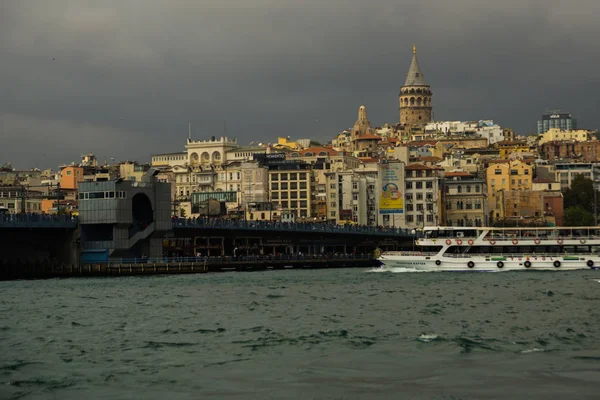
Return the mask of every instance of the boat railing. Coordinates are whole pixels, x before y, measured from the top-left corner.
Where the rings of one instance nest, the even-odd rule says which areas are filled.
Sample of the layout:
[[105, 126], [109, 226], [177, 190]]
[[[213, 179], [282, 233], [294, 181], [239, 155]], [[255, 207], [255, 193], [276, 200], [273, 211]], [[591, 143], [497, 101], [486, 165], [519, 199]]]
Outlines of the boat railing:
[[[485, 243], [491, 241], [511, 241], [515, 240], [524, 241], [541, 241], [535, 244], [542, 244], [549, 241], [553, 244], [559, 241], [573, 240], [582, 241], [600, 240], [600, 235], [566, 235], [562, 236], [556, 235], [557, 236], [539, 235], [538, 236], [532, 235], [494, 235], [490, 234], [480, 239]], [[470, 240], [476, 241], [480, 238], [423, 238], [418, 239], [419, 243], [425, 243], [435, 245], [445, 243], [448, 239], [453, 243], [460, 241], [464, 243]]]
[[384, 256], [434, 256], [438, 254], [440, 252], [432, 252], [410, 251], [388, 251], [390, 252], [385, 252], [381, 255]]
[[484, 257], [491, 257], [489, 258], [498, 257], [516, 258], [547, 257], [563, 257], [567, 256], [576, 257], [581, 257], [585, 256], [598, 255], [597, 253], [537, 253], [534, 254], [514, 253], [483, 254], [475, 253], [446, 253], [441, 256], [449, 258], [461, 258]]

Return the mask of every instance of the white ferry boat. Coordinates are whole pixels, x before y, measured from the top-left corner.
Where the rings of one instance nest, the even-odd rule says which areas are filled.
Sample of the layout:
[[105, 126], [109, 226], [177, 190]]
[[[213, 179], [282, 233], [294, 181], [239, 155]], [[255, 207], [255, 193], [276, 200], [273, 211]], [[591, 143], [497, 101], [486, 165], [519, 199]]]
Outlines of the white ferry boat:
[[600, 227], [506, 228], [474, 227], [424, 227], [415, 243], [419, 251], [395, 251], [382, 253], [378, 260], [384, 268], [403, 268], [428, 271], [476, 271], [481, 272], [523, 270], [571, 270], [600, 268]]

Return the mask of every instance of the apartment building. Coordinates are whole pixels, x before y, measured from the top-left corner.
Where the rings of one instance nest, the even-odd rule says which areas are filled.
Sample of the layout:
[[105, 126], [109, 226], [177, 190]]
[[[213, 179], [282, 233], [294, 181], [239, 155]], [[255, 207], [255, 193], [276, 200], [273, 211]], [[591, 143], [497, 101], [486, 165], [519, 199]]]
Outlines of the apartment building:
[[306, 219], [312, 216], [312, 176], [310, 164], [299, 162], [286, 162], [288, 163], [275, 164], [269, 165], [269, 187], [270, 201], [278, 204], [282, 211], [293, 211], [298, 219]]
[[485, 181], [465, 171], [453, 171], [445, 174], [445, 184], [446, 226], [484, 226], [486, 223], [486, 204]]
[[405, 167], [405, 197], [406, 201], [405, 212], [405, 223], [407, 228], [421, 228], [425, 226], [438, 226], [445, 221], [445, 214], [442, 206], [444, 194], [442, 190], [443, 185], [444, 171], [442, 167], [432, 167], [421, 164], [411, 164]]

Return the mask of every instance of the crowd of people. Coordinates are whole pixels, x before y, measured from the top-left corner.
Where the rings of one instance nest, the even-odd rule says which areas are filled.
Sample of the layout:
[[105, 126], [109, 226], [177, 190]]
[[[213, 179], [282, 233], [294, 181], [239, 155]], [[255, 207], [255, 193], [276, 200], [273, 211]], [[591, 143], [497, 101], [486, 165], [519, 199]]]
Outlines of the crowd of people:
[[392, 233], [410, 235], [411, 231], [407, 229], [393, 227], [377, 226], [371, 226], [352, 224], [347, 224], [341, 225], [330, 222], [321, 223], [317, 222], [286, 222], [272, 221], [240, 220], [234, 220], [215, 218], [188, 218], [172, 217], [173, 226], [186, 227], [195, 227], [253, 229], [267, 229], [298, 231], [310, 231], [340, 233]]

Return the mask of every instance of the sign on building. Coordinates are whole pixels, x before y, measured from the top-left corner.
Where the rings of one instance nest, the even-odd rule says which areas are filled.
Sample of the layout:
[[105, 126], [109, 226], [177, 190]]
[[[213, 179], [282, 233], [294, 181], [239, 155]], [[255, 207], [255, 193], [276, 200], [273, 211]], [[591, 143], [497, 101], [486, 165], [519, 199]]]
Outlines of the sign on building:
[[398, 162], [392, 163], [382, 164], [380, 170], [381, 182], [379, 202], [379, 214], [402, 214], [404, 211], [403, 202], [403, 193], [404, 187], [403, 180], [404, 169], [402, 163]]

